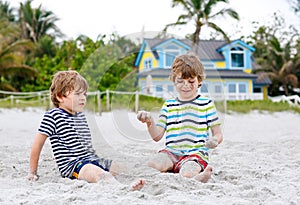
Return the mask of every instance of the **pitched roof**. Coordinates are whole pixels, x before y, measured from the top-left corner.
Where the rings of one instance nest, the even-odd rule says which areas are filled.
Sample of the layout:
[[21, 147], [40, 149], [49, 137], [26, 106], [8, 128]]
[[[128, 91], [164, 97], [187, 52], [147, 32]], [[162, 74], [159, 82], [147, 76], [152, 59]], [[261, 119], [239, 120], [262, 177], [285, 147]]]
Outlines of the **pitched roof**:
[[254, 82], [254, 84], [259, 85], [270, 85], [272, 82], [270, 78], [263, 73], [258, 73], [258, 75], [257, 73], [258, 77]]
[[[224, 60], [224, 58], [222, 54], [217, 51], [217, 49], [229, 43], [223, 40], [200, 40], [198, 47], [198, 54], [200, 59], [203, 60]], [[182, 41], [190, 46], [192, 46], [192, 42], [190, 40], [184, 39]]]
[[[223, 40], [200, 40], [199, 44], [198, 49], [199, 58], [202, 60], [224, 60], [224, 57], [218, 52], [217, 51], [218, 48], [222, 47], [227, 44], [228, 44], [228, 42]], [[151, 49], [152, 49], [164, 42], [168, 40], [170, 40], [170, 38], [165, 39], [155, 38], [151, 39], [145, 38], [146, 43], [147, 42]], [[192, 47], [193, 42], [187, 39], [175, 39], [182, 42], [190, 47]]]

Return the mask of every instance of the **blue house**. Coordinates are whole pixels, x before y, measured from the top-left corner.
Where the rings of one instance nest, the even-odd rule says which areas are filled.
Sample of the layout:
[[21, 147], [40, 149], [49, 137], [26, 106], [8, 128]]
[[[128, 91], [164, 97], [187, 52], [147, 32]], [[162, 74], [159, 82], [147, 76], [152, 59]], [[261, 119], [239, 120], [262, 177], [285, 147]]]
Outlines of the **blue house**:
[[[231, 100], [258, 99], [263, 99], [267, 98], [267, 87], [271, 82], [267, 79], [259, 80], [258, 75], [253, 73], [255, 63], [252, 55], [255, 49], [241, 40], [235, 40], [229, 43], [227, 41], [215, 40], [203, 40], [199, 43], [197, 53], [205, 69], [206, 78], [203, 84], [199, 90], [203, 95], [207, 95], [217, 99], [219, 98]], [[192, 45], [191, 40], [171, 38], [165, 39], [153, 38], [155, 39], [144, 39], [134, 65], [138, 68], [138, 85], [142, 93], [158, 97], [168, 98], [172, 96], [176, 95], [173, 84], [169, 78], [170, 72], [170, 68], [176, 56], [191, 51]]]

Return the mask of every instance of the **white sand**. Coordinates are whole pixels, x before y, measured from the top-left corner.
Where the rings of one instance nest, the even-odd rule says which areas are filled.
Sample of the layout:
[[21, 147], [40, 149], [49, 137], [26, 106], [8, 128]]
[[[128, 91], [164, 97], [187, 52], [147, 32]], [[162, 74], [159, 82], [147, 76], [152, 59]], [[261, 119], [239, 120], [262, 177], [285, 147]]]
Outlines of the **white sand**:
[[213, 177], [208, 184], [202, 184], [190, 179], [183, 178], [176, 174], [163, 174], [146, 167], [146, 161], [159, 149], [163, 147], [163, 142], [157, 143], [151, 141], [144, 125], [136, 121], [134, 113], [118, 112], [105, 113], [101, 116], [89, 115], [88, 119], [93, 133], [94, 146], [99, 155], [113, 159], [127, 164], [130, 171], [117, 177], [118, 180], [124, 184], [130, 184], [133, 180], [142, 177], [148, 181], [141, 191], [128, 192], [122, 185], [114, 186], [107, 184], [89, 184], [83, 181], [71, 180], [60, 177], [53, 159], [49, 141], [47, 141], [41, 155], [39, 167], [40, 180], [36, 182], [30, 182], [26, 180], [28, 168], [30, 148], [34, 138], [36, 130], [45, 110], [29, 109], [25, 111], [13, 109], [0, 109], [0, 154], [0, 204], [123, 204], [248, 204], [300, 204], [300, 115], [287, 112], [269, 114], [254, 112], [247, 114], [235, 114], [225, 115], [223, 121], [224, 143], [211, 152], [211, 164], [214, 168]]

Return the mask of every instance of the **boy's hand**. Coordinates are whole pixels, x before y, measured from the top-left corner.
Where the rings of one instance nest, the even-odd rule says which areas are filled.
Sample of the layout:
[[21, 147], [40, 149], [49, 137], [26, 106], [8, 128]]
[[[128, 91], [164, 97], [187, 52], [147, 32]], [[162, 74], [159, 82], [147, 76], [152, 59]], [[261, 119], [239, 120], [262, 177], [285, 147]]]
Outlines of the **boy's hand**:
[[216, 136], [211, 136], [213, 137], [209, 137], [206, 142], [205, 145], [205, 147], [212, 149], [216, 148], [218, 145], [218, 137]]
[[34, 173], [30, 173], [27, 175], [27, 179], [30, 181], [37, 181], [39, 178], [39, 176]]
[[137, 115], [137, 119], [143, 123], [147, 123], [147, 126], [150, 126], [152, 122], [151, 119], [151, 117], [150, 112], [143, 111], [139, 111]]

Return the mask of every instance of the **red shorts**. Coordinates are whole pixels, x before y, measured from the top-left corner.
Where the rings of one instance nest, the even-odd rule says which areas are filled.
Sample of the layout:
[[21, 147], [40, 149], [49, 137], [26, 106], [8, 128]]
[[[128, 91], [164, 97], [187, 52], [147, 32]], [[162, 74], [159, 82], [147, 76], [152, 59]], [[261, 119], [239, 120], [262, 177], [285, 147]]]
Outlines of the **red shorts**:
[[160, 150], [159, 153], [164, 153], [168, 154], [169, 158], [172, 160], [173, 164], [173, 170], [171, 170], [175, 173], [179, 173], [180, 169], [185, 162], [190, 161], [194, 161], [200, 165], [202, 169], [202, 172], [207, 166], [207, 162], [200, 157], [200, 156], [196, 154], [186, 155], [177, 155], [174, 153], [166, 149], [162, 149], [164, 150]]

